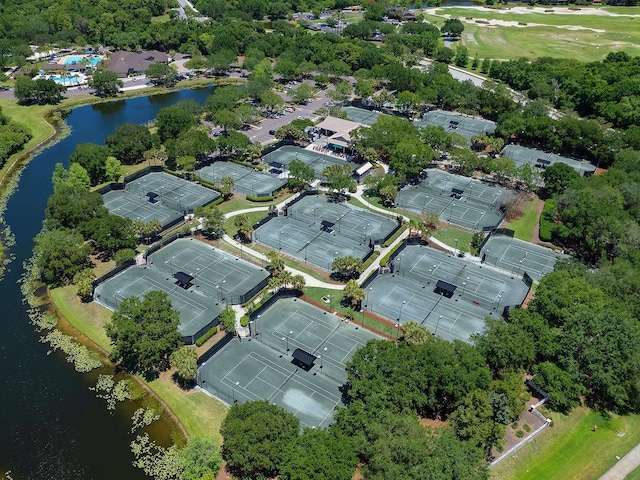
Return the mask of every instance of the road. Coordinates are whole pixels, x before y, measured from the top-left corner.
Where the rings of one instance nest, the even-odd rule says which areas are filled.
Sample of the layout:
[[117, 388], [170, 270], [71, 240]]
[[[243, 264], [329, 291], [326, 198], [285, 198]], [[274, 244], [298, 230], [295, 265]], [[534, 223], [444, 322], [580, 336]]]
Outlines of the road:
[[180, 19], [187, 20], [188, 18], [192, 18], [198, 21], [202, 22], [208, 20], [208, 17], [202, 16], [192, 17], [188, 17], [185, 12], [185, 8], [189, 8], [197, 14], [200, 14], [200, 12], [196, 10], [189, 0], [177, 0], [179, 5], [176, 9], [178, 11]]

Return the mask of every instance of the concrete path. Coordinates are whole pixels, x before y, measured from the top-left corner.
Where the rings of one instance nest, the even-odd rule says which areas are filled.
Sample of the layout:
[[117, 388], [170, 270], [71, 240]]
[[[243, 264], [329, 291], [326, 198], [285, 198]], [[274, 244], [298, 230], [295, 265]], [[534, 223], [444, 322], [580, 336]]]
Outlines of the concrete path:
[[600, 478], [600, 480], [622, 480], [635, 469], [640, 465], [640, 443], [621, 459], [603, 475]]

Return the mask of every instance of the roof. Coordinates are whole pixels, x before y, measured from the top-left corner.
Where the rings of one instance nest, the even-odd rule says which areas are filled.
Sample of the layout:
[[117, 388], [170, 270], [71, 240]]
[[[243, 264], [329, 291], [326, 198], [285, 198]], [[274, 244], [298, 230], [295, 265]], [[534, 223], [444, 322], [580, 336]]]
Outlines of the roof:
[[362, 175], [367, 172], [373, 167], [371, 163], [370, 162], [366, 162], [366, 163], [359, 167], [355, 172], [358, 175]]
[[463, 194], [464, 192], [464, 190], [457, 188], [452, 188], [451, 191], [452, 193], [457, 194]]
[[308, 367], [312, 365], [317, 358], [316, 356], [297, 347], [292, 354], [293, 358], [302, 364]]
[[316, 125], [316, 129], [322, 129], [330, 131], [337, 133], [346, 134], [352, 130], [363, 125], [362, 124], [348, 120], [343, 119], [335, 117], [328, 116], [320, 123]]
[[454, 285], [450, 283], [440, 280], [438, 280], [436, 285], [436, 289], [438, 289], [442, 291], [445, 295], [448, 294], [453, 294], [455, 291], [457, 287]]
[[105, 70], [111, 71], [117, 73], [126, 74], [131, 71], [136, 72], [145, 72], [152, 63], [168, 63], [169, 59], [169, 54], [155, 50], [140, 50], [136, 52], [118, 51], [114, 52], [108, 61]]
[[335, 224], [335, 223], [330, 221], [324, 220], [321, 221], [321, 226], [324, 228], [332, 228]]
[[146, 195], [149, 201], [156, 199], [159, 195], [157, 193], [153, 192], [148, 192]]
[[173, 275], [176, 280], [180, 283], [186, 285], [190, 283], [193, 279], [193, 276], [192, 276], [181, 271], [178, 271]]

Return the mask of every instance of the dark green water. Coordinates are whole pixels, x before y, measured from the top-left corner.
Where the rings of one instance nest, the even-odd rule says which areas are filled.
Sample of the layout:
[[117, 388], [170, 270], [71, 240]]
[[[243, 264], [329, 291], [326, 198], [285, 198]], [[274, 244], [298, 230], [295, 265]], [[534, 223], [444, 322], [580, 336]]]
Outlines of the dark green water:
[[[153, 119], [160, 108], [185, 99], [192, 99], [202, 103], [210, 93], [209, 89], [183, 91], [151, 97], [144, 97], [102, 105], [86, 106], [73, 110], [66, 120], [72, 130], [71, 135], [34, 158], [24, 171], [18, 189], [8, 202], [5, 218], [15, 236], [16, 244], [11, 250], [15, 257], [0, 285], [0, 363], [3, 373], [0, 385], [0, 480], [8, 470], [14, 480], [140, 479], [148, 478], [131, 465], [130, 441], [135, 437], [129, 434], [131, 415], [137, 406], [133, 403], [118, 406], [115, 415], [108, 414], [104, 400], [98, 398], [87, 388], [95, 383], [95, 375], [78, 374], [60, 355], [47, 355], [48, 346], [39, 342], [39, 336], [30, 324], [17, 282], [21, 276], [23, 262], [30, 257], [33, 246], [33, 238], [40, 230], [48, 196], [52, 193], [51, 176], [55, 164], [61, 162], [67, 166], [67, 160], [77, 144], [91, 142], [102, 144], [106, 136], [113, 133], [117, 125], [128, 122], [143, 123]], [[166, 424], [156, 427], [157, 442], [168, 441]]]

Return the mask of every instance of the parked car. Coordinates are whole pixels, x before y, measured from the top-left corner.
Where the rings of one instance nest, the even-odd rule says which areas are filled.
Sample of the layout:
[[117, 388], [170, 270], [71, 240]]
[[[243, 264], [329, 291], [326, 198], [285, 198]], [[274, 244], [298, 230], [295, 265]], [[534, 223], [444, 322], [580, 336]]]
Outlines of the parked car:
[[269, 135], [274, 135], [276, 134], [276, 130], [269, 130]]

